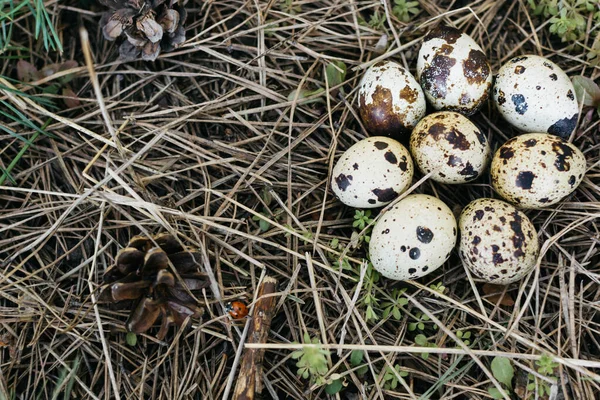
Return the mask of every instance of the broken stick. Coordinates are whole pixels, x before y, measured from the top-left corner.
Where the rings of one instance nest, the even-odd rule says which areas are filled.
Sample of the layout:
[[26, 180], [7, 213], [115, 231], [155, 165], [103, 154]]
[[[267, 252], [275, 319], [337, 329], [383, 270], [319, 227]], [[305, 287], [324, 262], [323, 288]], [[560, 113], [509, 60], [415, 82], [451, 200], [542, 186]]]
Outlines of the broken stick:
[[[251, 320], [247, 337], [246, 343], [266, 343], [270, 329], [271, 321], [275, 311], [276, 296], [263, 297], [276, 292], [277, 280], [271, 277], [266, 276], [259, 287], [257, 299], [251, 316]], [[261, 393], [262, 389], [262, 365], [265, 349], [251, 349], [245, 348], [242, 358], [239, 375], [232, 399], [233, 400], [253, 400], [255, 392]]]

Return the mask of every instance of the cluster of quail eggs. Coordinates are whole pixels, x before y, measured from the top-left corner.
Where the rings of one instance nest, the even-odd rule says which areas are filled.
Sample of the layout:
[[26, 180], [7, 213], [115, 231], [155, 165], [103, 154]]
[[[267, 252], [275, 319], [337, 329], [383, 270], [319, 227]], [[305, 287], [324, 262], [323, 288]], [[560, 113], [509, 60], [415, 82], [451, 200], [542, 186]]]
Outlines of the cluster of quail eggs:
[[[358, 110], [364, 126], [373, 136], [355, 143], [339, 158], [332, 171], [331, 188], [341, 202], [351, 207], [372, 208], [388, 205], [411, 186], [415, 167], [432, 180], [445, 184], [459, 184], [473, 181], [485, 172], [490, 161], [491, 151], [487, 135], [469, 119], [490, 98], [503, 118], [511, 125], [523, 132], [500, 146], [492, 157], [490, 171], [492, 187], [505, 201], [489, 198], [475, 199], [464, 208], [457, 222], [450, 208], [436, 197], [420, 194], [406, 196], [382, 214], [373, 229], [369, 246], [370, 259], [375, 269], [388, 278], [399, 280], [415, 279], [435, 271], [449, 258], [457, 242], [461, 261], [475, 277], [496, 284], [508, 284], [524, 278], [535, 266], [540, 251], [535, 227], [521, 209], [548, 207], [559, 202], [574, 191], [585, 175], [586, 161], [580, 150], [566, 141], [575, 130], [579, 110], [572, 83], [560, 67], [544, 57], [529, 55], [512, 58], [500, 68], [493, 83], [491, 66], [481, 47], [468, 35], [452, 27], [441, 25], [425, 36], [417, 58], [416, 78], [404, 67], [392, 61], [379, 62], [371, 66], [363, 76], [358, 93]], [[426, 102], [435, 111], [426, 116]]]

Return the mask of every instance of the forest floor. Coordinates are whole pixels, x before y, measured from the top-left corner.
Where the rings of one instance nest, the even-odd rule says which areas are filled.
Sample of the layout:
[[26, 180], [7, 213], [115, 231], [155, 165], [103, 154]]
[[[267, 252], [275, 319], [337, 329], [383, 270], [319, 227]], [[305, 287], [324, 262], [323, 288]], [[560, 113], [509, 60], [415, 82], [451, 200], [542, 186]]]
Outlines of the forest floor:
[[[512, 56], [541, 54], [561, 66], [569, 76], [600, 77], [592, 51], [596, 43], [593, 13], [584, 13], [587, 32], [563, 41], [549, 31], [558, 24], [535, 12], [527, 1], [419, 1], [414, 12], [402, 13], [404, 2], [328, 0], [187, 1], [186, 42], [172, 52], [162, 52], [155, 61], [119, 62], [119, 43], [104, 40], [100, 19], [106, 8], [91, 0], [29, 0], [3, 25], [12, 35], [2, 48], [0, 74], [0, 308], [0, 399], [110, 398], [219, 399], [229, 393], [238, 378], [242, 336], [249, 318], [231, 319], [223, 306], [234, 299], [252, 304], [260, 280], [267, 274], [279, 280], [276, 307], [264, 360], [262, 398], [297, 399], [486, 399], [505, 395], [515, 399], [595, 399], [600, 397], [600, 226], [600, 119], [594, 109], [585, 107], [570, 141], [586, 155], [588, 173], [576, 191], [557, 206], [525, 212], [537, 228], [542, 251], [535, 271], [518, 283], [493, 289], [467, 274], [456, 251], [442, 267], [417, 281], [397, 282], [378, 276], [367, 263], [366, 233], [380, 210], [357, 211], [340, 203], [331, 192], [329, 178], [334, 162], [347, 147], [368, 136], [357, 115], [357, 88], [364, 70], [378, 60], [394, 60], [414, 72], [420, 43], [427, 31], [444, 21], [471, 35], [481, 45], [495, 71]], [[199, 267], [209, 285], [196, 295], [206, 315], [188, 320], [184, 328], [171, 328], [163, 340], [156, 339], [158, 325], [139, 335], [127, 334], [125, 324], [132, 307], [98, 302], [103, 274], [132, 236], [170, 232], [202, 255]], [[475, 198], [495, 197], [488, 174], [460, 187], [435, 183], [415, 173], [413, 193], [434, 194], [457, 212]], [[507, 124], [489, 102], [472, 118], [495, 148], [519, 133]], [[49, 15], [36, 41], [40, 6]], [[296, 343], [321, 343], [299, 352]], [[346, 75], [333, 73], [333, 64], [346, 67]]]

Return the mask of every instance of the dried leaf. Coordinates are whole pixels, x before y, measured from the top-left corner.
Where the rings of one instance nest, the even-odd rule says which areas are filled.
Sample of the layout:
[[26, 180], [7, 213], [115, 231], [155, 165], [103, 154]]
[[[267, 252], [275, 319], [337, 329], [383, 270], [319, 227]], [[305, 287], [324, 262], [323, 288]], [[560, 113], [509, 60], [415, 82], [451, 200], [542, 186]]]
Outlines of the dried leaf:
[[509, 307], [513, 306], [515, 303], [510, 293], [505, 293], [504, 296], [502, 294], [505, 287], [500, 285], [496, 285], [488, 283], [484, 284], [482, 289], [488, 300], [494, 304], [498, 304]]
[[66, 97], [63, 100], [66, 106], [71, 109], [72, 108], [76, 108], [81, 106], [81, 103], [78, 97], [71, 88], [63, 88], [62, 91], [62, 95]]
[[579, 104], [583, 104], [585, 106], [591, 106], [596, 107], [600, 105], [600, 87], [591, 79], [587, 77], [583, 76], [572, 76], [572, 80], [576, 95]]
[[38, 72], [37, 68], [30, 63], [24, 60], [19, 60], [16, 66], [18, 79], [23, 82], [30, 82], [36, 80], [37, 72]]

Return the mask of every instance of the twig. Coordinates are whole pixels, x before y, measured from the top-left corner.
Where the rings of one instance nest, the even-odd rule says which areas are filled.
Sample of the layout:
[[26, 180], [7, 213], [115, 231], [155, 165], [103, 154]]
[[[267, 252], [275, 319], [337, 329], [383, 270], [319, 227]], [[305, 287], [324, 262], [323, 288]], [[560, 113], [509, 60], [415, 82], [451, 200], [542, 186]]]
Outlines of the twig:
[[[248, 335], [247, 338], [247, 343], [256, 344], [262, 344], [266, 343], [275, 309], [276, 296], [265, 296], [276, 292], [277, 280], [267, 275], [264, 279], [258, 290], [258, 299], [254, 307]], [[233, 394], [233, 400], [250, 400], [254, 399], [254, 393], [262, 391], [262, 365], [265, 349], [255, 348], [251, 349], [245, 348], [241, 365], [240, 370], [239, 378]]]

